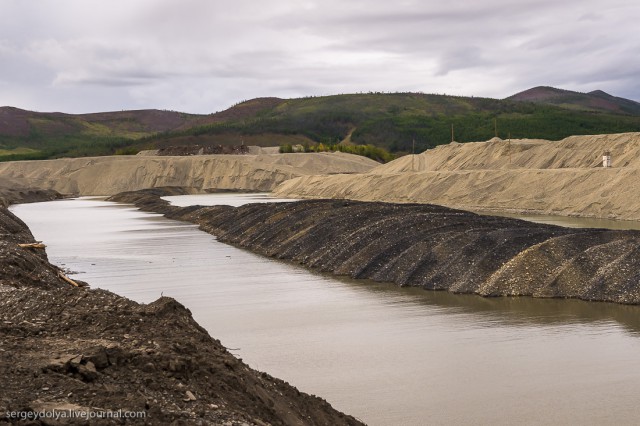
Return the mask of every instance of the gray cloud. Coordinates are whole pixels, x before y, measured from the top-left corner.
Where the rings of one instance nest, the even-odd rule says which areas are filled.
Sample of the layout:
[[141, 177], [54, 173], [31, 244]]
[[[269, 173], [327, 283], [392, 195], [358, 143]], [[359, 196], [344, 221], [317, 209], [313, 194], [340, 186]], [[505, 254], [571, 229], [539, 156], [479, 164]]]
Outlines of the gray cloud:
[[528, 0], [442, 1], [322, 0], [275, 0], [260, 2], [245, 0], [137, 0], [133, 2], [105, 2], [94, 0], [21, 1], [0, 0], [0, 103], [31, 109], [79, 112], [134, 108], [162, 108], [206, 113], [225, 108], [238, 101], [258, 96], [289, 97], [365, 91], [416, 91], [481, 96], [504, 97], [535, 85], [553, 85], [580, 91], [601, 89], [619, 96], [640, 99], [640, 89], [635, 77], [640, 69], [640, 42], [635, 35], [640, 7], [626, 0]]

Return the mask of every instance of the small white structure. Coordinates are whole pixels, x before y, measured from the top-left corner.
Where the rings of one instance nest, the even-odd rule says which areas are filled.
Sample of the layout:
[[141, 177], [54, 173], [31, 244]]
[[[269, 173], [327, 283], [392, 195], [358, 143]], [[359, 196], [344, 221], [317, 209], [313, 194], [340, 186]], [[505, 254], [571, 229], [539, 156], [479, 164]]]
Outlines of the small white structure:
[[602, 158], [603, 160], [603, 167], [608, 168], [612, 167], [611, 166], [611, 155], [609, 151], [605, 151]]

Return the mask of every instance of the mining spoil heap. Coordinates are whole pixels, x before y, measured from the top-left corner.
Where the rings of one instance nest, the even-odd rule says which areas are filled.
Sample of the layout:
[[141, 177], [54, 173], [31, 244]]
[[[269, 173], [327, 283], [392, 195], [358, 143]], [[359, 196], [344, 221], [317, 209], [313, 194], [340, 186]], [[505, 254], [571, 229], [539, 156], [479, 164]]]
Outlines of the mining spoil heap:
[[571, 298], [632, 304], [640, 304], [640, 232], [567, 228], [500, 217], [490, 217], [434, 205], [324, 200], [316, 200], [285, 203], [249, 204], [237, 208], [226, 206], [205, 207], [195, 206], [182, 208], [173, 206], [161, 198], [167, 191], [159, 189], [118, 194], [111, 200], [132, 203], [144, 210], [162, 213], [171, 218], [197, 223], [204, 230], [217, 236], [218, 240], [281, 259], [291, 260], [324, 272], [429, 289], [489, 296], [527, 296], [553, 298]]
[[[408, 155], [359, 175], [307, 176], [286, 181], [274, 190], [275, 196], [295, 198], [328, 198], [373, 201], [429, 203], [468, 210], [499, 211], [567, 215], [629, 220], [640, 220], [640, 132], [610, 135], [574, 136], [555, 142], [540, 140], [503, 140], [496, 138], [486, 142], [454, 143], [438, 147], [417, 155]], [[602, 155], [607, 151], [611, 153], [612, 168], [602, 168]]]
[[219, 190], [268, 191], [285, 180], [304, 175], [347, 173], [359, 173], [367, 171], [380, 164], [365, 157], [337, 152], [332, 153], [222, 155], [164, 156], [123, 156], [72, 158], [49, 160], [8, 162], [0, 163], [0, 175], [29, 188], [52, 189], [64, 194], [85, 195], [111, 195], [121, 192], [161, 186], [176, 186], [189, 187], [196, 191]]
[[[189, 310], [173, 299], [164, 296], [145, 306], [106, 291], [75, 287], [61, 275], [60, 269], [50, 264], [44, 249], [23, 247], [18, 244], [34, 243], [34, 238], [25, 224], [2, 206], [0, 213], [0, 424], [51, 425], [57, 424], [244, 425], [356, 425], [360, 422], [335, 410], [322, 399], [302, 393], [292, 386], [267, 374], [253, 370], [233, 355], [194, 321]], [[0, 188], [0, 194], [4, 203], [56, 198], [56, 193]], [[80, 413], [103, 415], [120, 410], [138, 418], [82, 418]], [[35, 412], [69, 416], [72, 411], [76, 418], [34, 418]]]

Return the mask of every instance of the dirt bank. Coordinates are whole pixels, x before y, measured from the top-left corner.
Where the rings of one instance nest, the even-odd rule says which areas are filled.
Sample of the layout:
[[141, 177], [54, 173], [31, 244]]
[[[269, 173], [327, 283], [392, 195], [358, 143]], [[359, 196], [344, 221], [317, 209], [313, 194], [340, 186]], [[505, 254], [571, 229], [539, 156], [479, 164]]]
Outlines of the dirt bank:
[[6, 207], [12, 204], [45, 201], [49, 201], [62, 198], [62, 195], [53, 190], [40, 190], [36, 189], [22, 188], [13, 184], [3, 183], [0, 179], [0, 207]]
[[353, 418], [338, 412], [323, 400], [302, 393], [287, 383], [251, 369], [199, 326], [185, 307], [171, 298], [163, 297], [148, 305], [139, 304], [106, 291], [74, 287], [59, 276], [59, 269], [49, 263], [44, 250], [21, 248], [17, 244], [35, 241], [26, 225], [5, 208], [0, 208], [0, 366], [0, 424], [15, 423], [20, 419], [42, 412], [68, 416], [70, 412], [94, 415], [119, 410], [137, 418], [86, 419], [82, 417], [55, 421], [50, 418], [18, 422], [25, 425], [92, 424], [114, 424], [309, 425], [361, 424]]
[[[640, 220], [640, 133], [616, 135], [574, 136], [558, 142], [535, 140], [516, 140], [509, 142], [496, 139], [486, 142], [455, 144], [440, 147], [415, 156], [406, 156], [360, 175], [306, 176], [286, 181], [273, 191], [277, 197], [353, 199], [367, 201], [407, 202], [430, 203], [469, 210], [508, 211], [633, 220]], [[605, 149], [612, 153], [613, 168], [605, 169], [600, 166]]]
[[304, 175], [346, 173], [359, 173], [367, 171], [380, 164], [367, 158], [343, 153], [310, 153], [306, 154], [214, 155], [181, 157], [153, 156], [121, 156], [11, 162], [0, 163], [0, 175], [31, 188], [52, 189], [65, 194], [90, 195], [111, 195], [121, 192], [159, 186], [176, 186], [191, 187], [198, 190], [221, 189], [269, 191], [285, 180]]
[[523, 296], [566, 298], [634, 304], [640, 304], [640, 232], [566, 228], [500, 217], [479, 216], [473, 213], [430, 205], [375, 203], [323, 200], [286, 203], [251, 204], [236, 208], [226, 206], [181, 208], [172, 206], [159, 198], [163, 191], [156, 189], [117, 195], [112, 200], [133, 203], [144, 210], [159, 212], [176, 219], [186, 220], [199, 224], [202, 229], [217, 236], [220, 241], [234, 244], [269, 256], [291, 260], [324, 272], [395, 283], [402, 286], [413, 286], [459, 293], [473, 293], [484, 296]]
[[640, 220], [640, 169], [598, 169], [504, 170], [473, 170], [387, 174], [376, 174], [370, 173], [358, 175], [312, 176], [294, 179], [285, 182], [273, 191], [274, 196], [284, 198], [351, 199], [365, 201], [379, 201], [409, 203], [429, 203], [469, 210], [500, 211], [631, 220]]
[[620, 134], [576, 136], [571, 136], [559, 141], [552, 141], [537, 139], [520, 139], [504, 140], [497, 138], [484, 142], [456, 143], [442, 145], [414, 156], [406, 156], [376, 168], [373, 172], [382, 174], [403, 172], [473, 170], [522, 169], [537, 169], [582, 168], [589, 169], [601, 167], [603, 152], [608, 151], [611, 155], [613, 168], [627, 167], [632, 168], [640, 168], [640, 133], [624, 133]]

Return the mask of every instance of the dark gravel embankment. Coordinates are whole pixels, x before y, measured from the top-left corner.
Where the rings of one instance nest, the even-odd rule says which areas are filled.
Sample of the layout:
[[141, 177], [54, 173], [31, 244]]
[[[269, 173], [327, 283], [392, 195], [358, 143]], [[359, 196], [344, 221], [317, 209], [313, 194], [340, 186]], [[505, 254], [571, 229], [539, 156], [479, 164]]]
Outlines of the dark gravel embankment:
[[173, 218], [194, 222], [223, 241], [273, 257], [291, 260], [312, 268], [335, 274], [458, 293], [473, 293], [485, 296], [522, 296], [566, 298], [634, 304], [640, 304], [640, 232], [597, 229], [576, 229], [533, 223], [510, 218], [483, 216], [433, 205], [399, 204], [327, 200], [304, 201], [291, 203], [252, 204], [239, 207], [174, 207], [159, 198], [166, 190], [155, 189], [116, 195], [112, 200], [133, 203], [144, 210], [159, 212]]
[[[148, 305], [139, 304], [109, 292], [73, 286], [58, 275], [60, 270], [48, 262], [45, 251], [38, 248], [23, 248], [17, 244], [34, 242], [34, 238], [24, 223], [5, 208], [0, 208], [0, 424], [45, 425], [80, 424], [85, 425], [120, 424], [183, 425], [356, 425], [360, 422], [335, 410], [322, 399], [302, 393], [283, 381], [253, 370], [233, 355], [194, 321], [189, 310], [173, 299], [164, 297]], [[119, 411], [135, 418], [123, 418], [122, 414], [105, 418], [95, 418]], [[36, 413], [62, 416], [57, 420], [50, 417], [34, 419]], [[28, 200], [35, 201], [36, 197], [30, 192]], [[17, 195], [10, 202], [23, 201]]]

